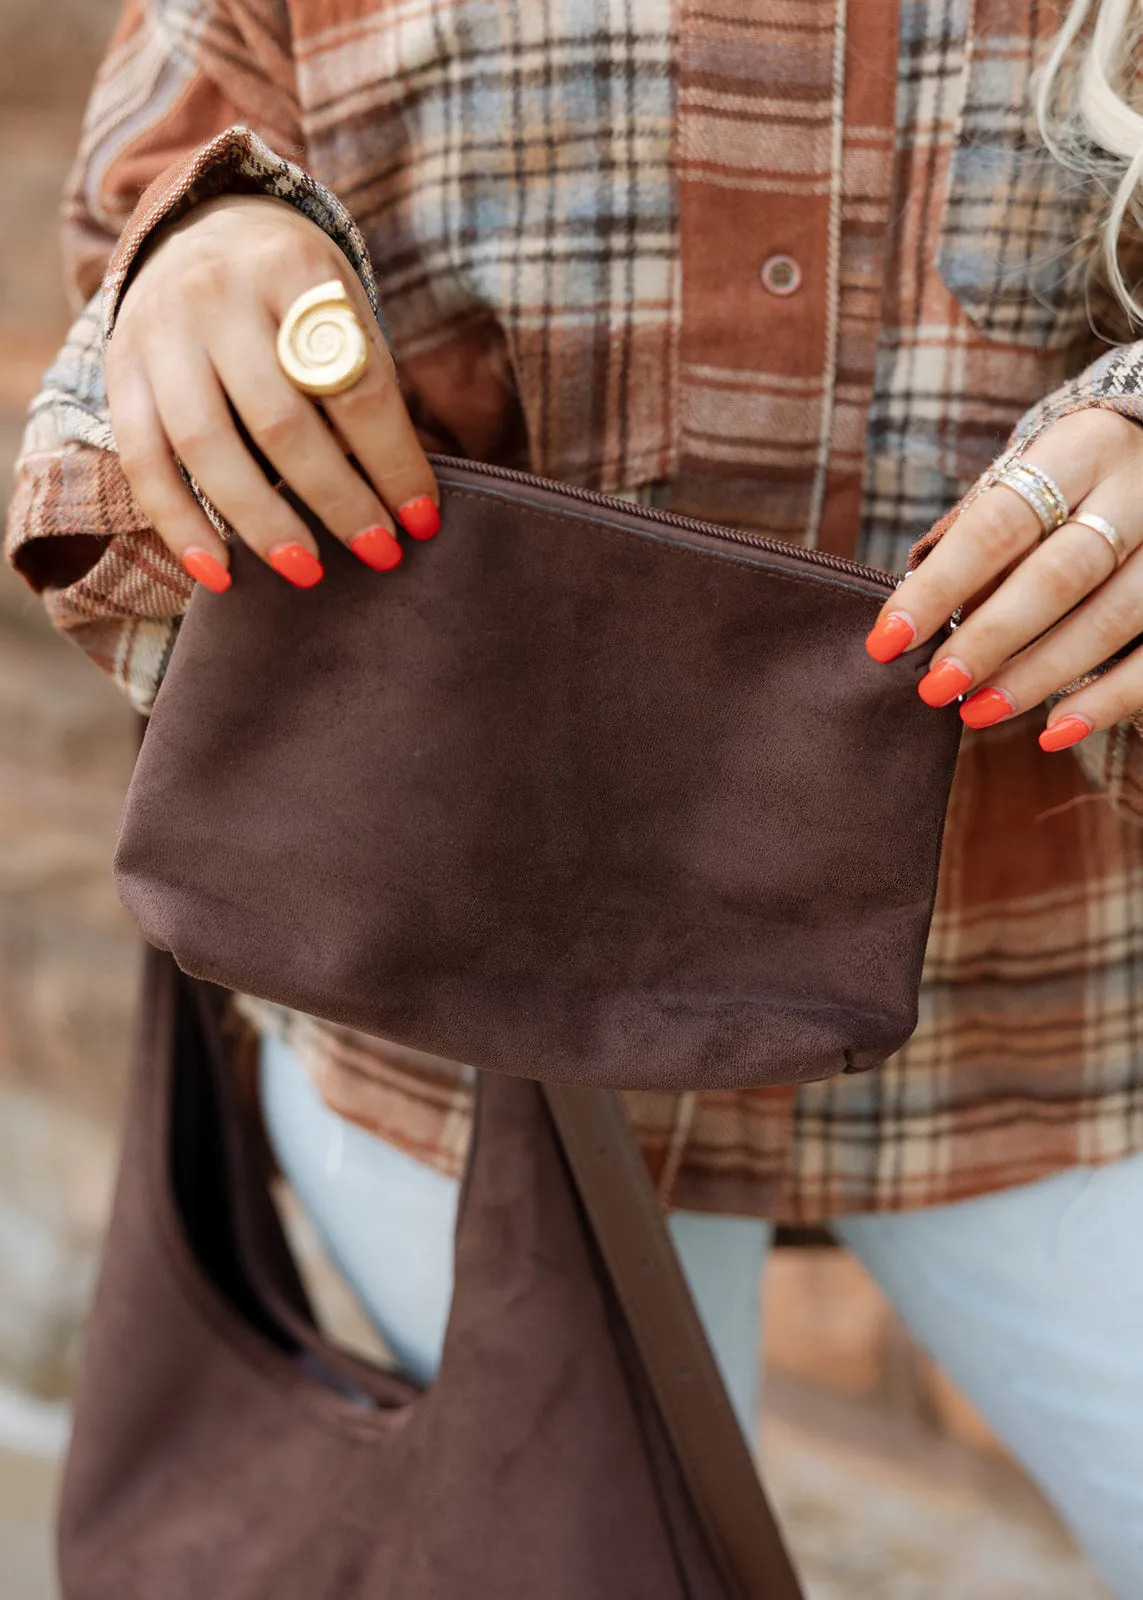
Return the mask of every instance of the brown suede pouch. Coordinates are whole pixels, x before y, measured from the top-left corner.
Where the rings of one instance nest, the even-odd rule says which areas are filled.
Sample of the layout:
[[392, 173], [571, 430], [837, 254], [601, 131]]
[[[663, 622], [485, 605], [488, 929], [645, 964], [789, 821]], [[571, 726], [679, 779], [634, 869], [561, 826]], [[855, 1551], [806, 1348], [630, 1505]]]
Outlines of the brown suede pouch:
[[791, 1082], [876, 1065], [911, 1033], [960, 720], [922, 705], [915, 691], [933, 646], [877, 666], [862, 643], [894, 580], [839, 560], [488, 468], [438, 461], [444, 528], [380, 577], [321, 531], [325, 580], [310, 591], [293, 589], [236, 542], [230, 594], [196, 593], [183, 626], [132, 779], [115, 863], [121, 897], [147, 935], [189, 973], [434, 1054], [526, 1077], [628, 1088], [711, 1088]]

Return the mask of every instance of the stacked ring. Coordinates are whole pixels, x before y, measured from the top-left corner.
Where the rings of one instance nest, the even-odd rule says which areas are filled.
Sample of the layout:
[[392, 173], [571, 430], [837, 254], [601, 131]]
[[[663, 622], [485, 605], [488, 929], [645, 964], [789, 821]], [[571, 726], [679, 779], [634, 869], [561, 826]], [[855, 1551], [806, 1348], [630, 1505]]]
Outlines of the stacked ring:
[[1032, 463], [1017, 460], [998, 472], [993, 481], [995, 485], [1003, 485], [1019, 495], [1038, 517], [1044, 537], [1053, 532], [1069, 520], [1070, 507], [1060, 488], [1048, 474]]
[[1120, 533], [1109, 520], [1095, 513], [1089, 512], [1076, 512], [1067, 519], [1069, 524], [1080, 524], [1094, 531], [1108, 544], [1114, 555], [1117, 569], [1123, 564], [1129, 553]]

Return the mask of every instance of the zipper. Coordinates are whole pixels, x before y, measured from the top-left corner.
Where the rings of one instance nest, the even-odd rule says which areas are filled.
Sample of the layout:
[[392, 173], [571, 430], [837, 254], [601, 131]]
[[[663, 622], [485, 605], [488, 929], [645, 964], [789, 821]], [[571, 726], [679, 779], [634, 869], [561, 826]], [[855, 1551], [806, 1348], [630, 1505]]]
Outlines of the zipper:
[[548, 492], [605, 510], [638, 516], [654, 523], [787, 557], [793, 557], [815, 566], [876, 582], [891, 589], [902, 580], [881, 570], [826, 552], [801, 547], [794, 544], [649, 507], [619, 497], [549, 480], [534, 474], [506, 467], [433, 454], [428, 458], [432, 464]]

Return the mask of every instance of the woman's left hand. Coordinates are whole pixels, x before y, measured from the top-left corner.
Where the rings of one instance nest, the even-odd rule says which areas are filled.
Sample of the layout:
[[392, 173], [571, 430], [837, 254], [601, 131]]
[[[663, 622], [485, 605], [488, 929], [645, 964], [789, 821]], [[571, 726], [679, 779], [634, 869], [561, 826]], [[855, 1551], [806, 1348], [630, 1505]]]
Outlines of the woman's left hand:
[[[1143, 426], [1109, 411], [1086, 408], [1048, 426], [1019, 459], [1051, 475], [1073, 513], [1092, 513], [1113, 525], [1127, 554], [1121, 566], [1108, 539], [1081, 523], [1069, 522], [1045, 538], [1037, 515], [1015, 490], [996, 483], [970, 503], [921, 565], [887, 600], [866, 645], [873, 658], [886, 662], [932, 637], [961, 606], [966, 618], [936, 653], [918, 691], [929, 705], [944, 706], [967, 694], [959, 713], [969, 727], [985, 727], [1032, 708], [1108, 660], [1143, 633], [1143, 505]], [[1104, 675], [1055, 705], [1039, 743], [1047, 751], [1064, 749], [1143, 706], [1143, 647], [1134, 649]]]

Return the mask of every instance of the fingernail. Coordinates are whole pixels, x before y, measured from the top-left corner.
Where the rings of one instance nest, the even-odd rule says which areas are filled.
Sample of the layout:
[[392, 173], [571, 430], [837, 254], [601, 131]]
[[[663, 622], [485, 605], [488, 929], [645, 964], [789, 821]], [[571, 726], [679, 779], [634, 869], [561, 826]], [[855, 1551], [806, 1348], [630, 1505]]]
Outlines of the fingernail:
[[944, 707], [966, 691], [972, 681], [972, 676], [961, 663], [953, 658], [944, 658], [923, 677], [918, 685], [918, 693], [924, 702], [934, 708]]
[[188, 547], [181, 557], [183, 567], [191, 577], [216, 594], [224, 593], [231, 587], [232, 577], [226, 567], [212, 554], [198, 547]]
[[912, 642], [916, 635], [915, 625], [906, 612], [894, 611], [879, 620], [866, 638], [865, 644], [868, 654], [876, 661], [884, 664], [896, 659]]
[[1012, 715], [1016, 708], [1011, 698], [1006, 692], [995, 687], [988, 687], [971, 696], [960, 709], [961, 720], [970, 728], [979, 729], [991, 726]]
[[390, 571], [399, 564], [403, 554], [400, 544], [390, 531], [381, 524], [362, 530], [349, 541], [349, 547], [360, 560], [375, 571]]
[[1078, 714], [1070, 714], [1063, 717], [1042, 732], [1039, 737], [1039, 745], [1046, 752], [1051, 753], [1065, 749], [1078, 743], [1093, 731], [1093, 725], [1088, 718]]
[[398, 509], [397, 517], [405, 531], [414, 539], [427, 540], [435, 536], [441, 525], [440, 511], [435, 501], [428, 495], [422, 495], [407, 502]]
[[304, 546], [296, 542], [277, 545], [268, 552], [267, 560], [275, 571], [295, 586], [302, 588], [311, 588], [323, 578], [323, 568], [319, 560]]

